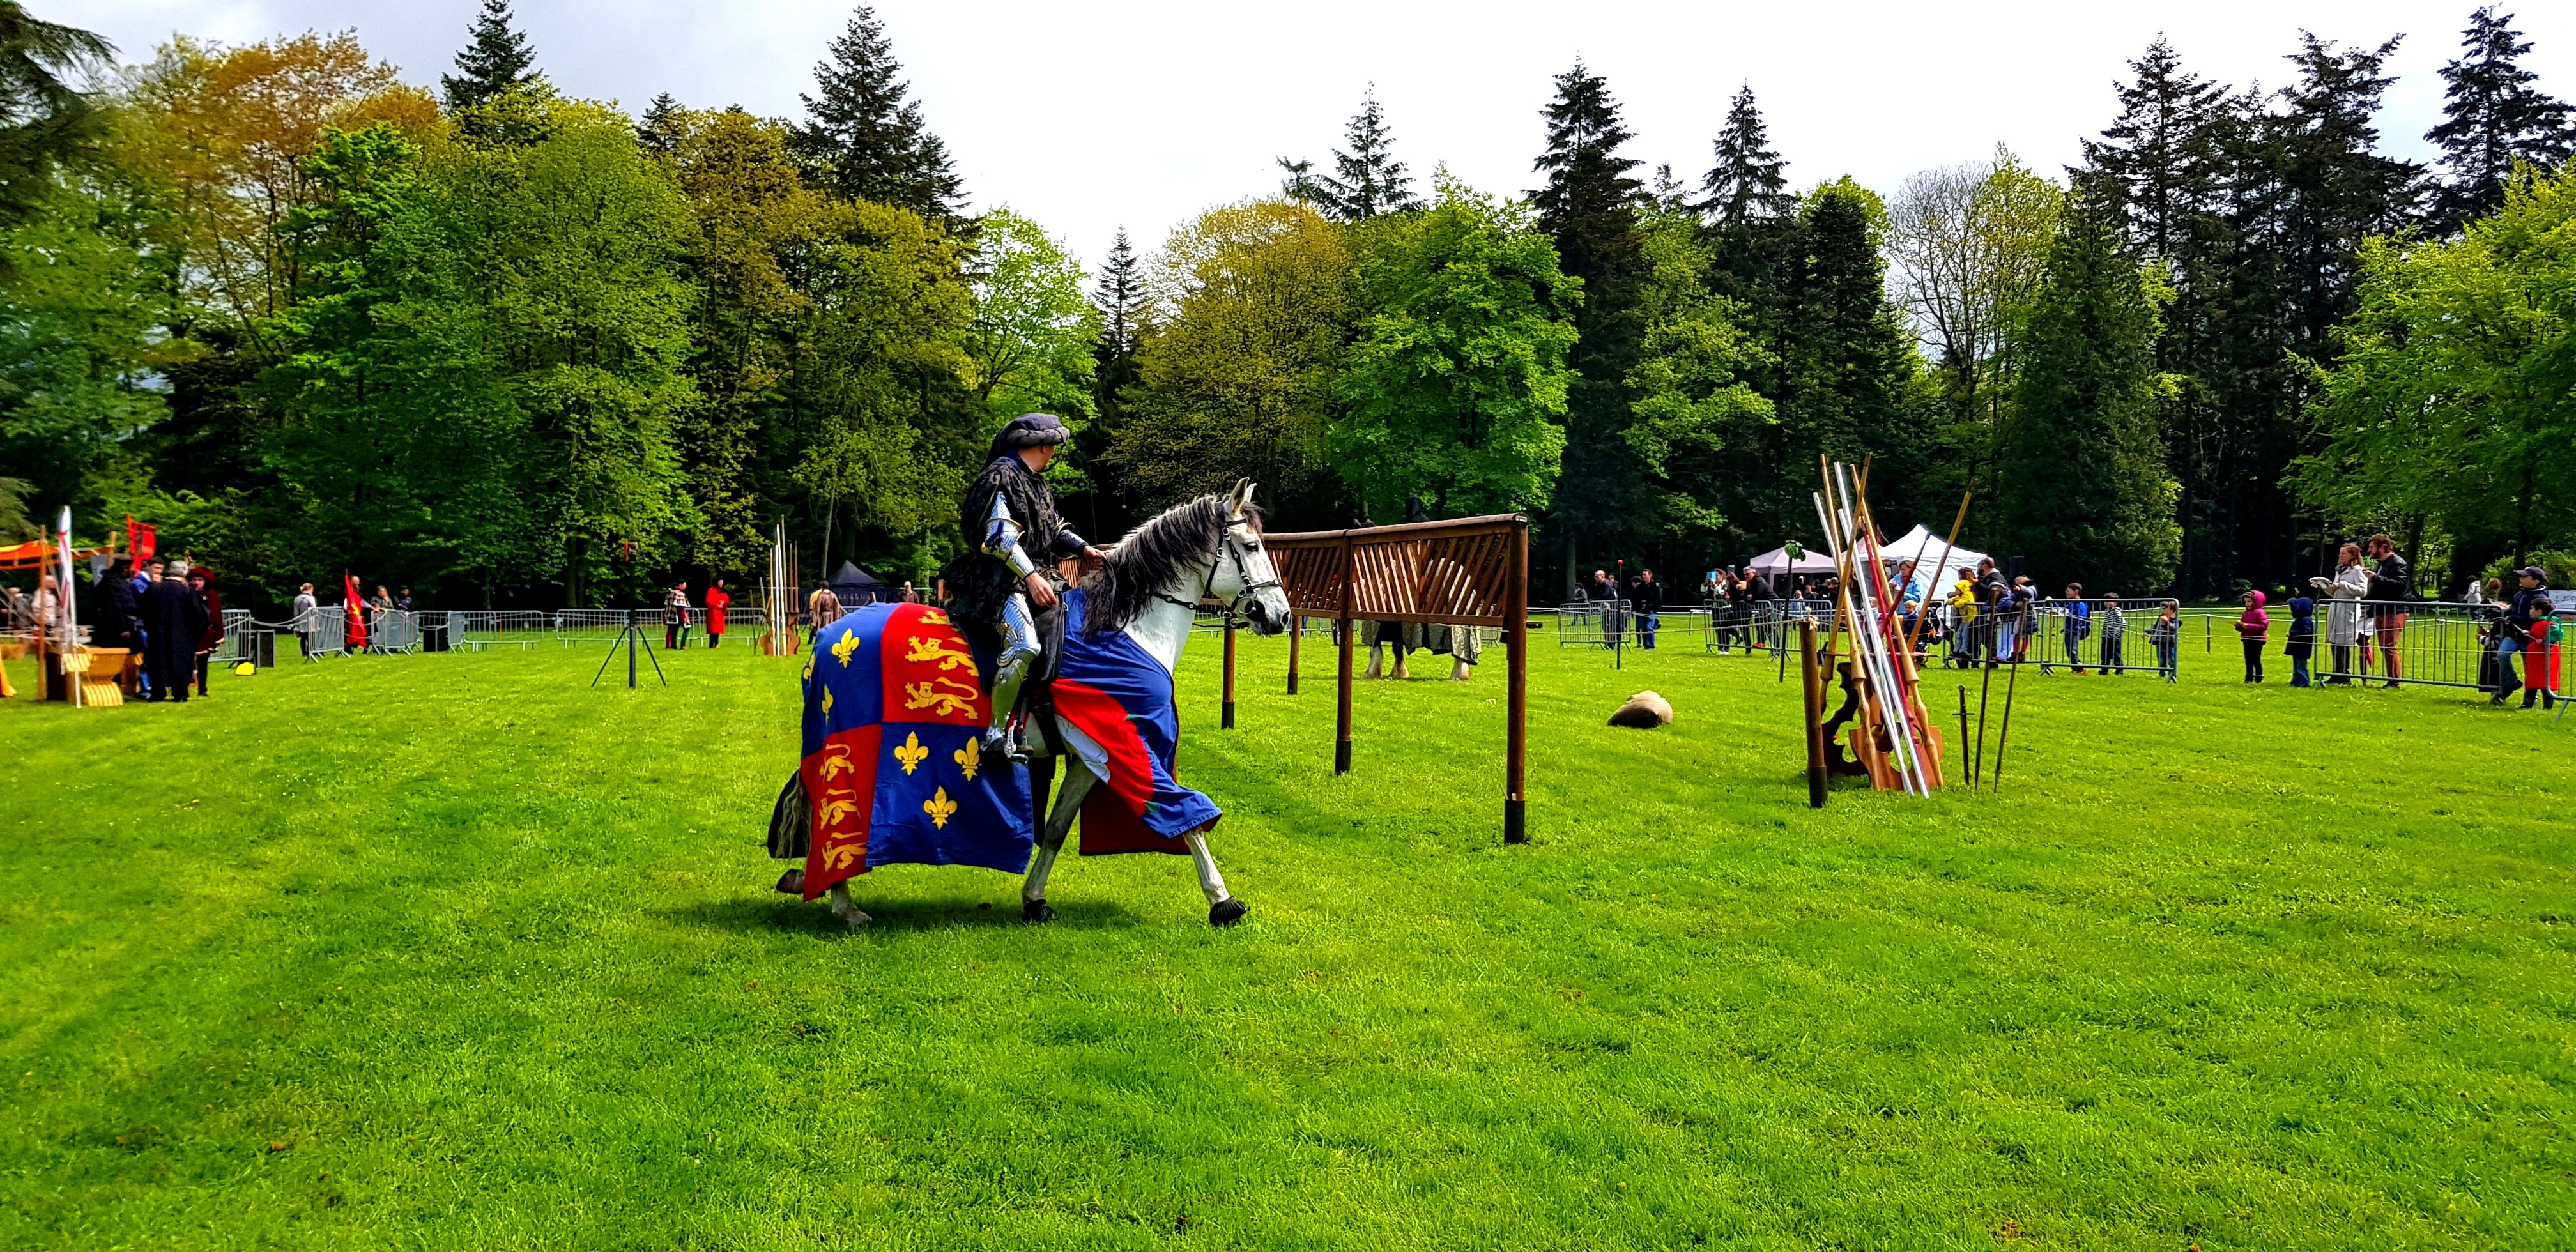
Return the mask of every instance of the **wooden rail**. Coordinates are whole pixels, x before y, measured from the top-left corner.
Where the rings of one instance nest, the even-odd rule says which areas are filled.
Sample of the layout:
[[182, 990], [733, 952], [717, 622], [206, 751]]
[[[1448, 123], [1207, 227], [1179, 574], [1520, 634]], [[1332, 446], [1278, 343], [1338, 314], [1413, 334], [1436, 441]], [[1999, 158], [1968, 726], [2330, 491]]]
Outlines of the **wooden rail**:
[[1508, 655], [1505, 843], [1525, 843], [1528, 518], [1518, 513], [1320, 532], [1265, 534], [1264, 539], [1291, 606], [1288, 693], [1297, 694], [1303, 617], [1330, 618], [1338, 625], [1336, 775], [1352, 770], [1353, 651], [1357, 621], [1379, 621], [1501, 628]]

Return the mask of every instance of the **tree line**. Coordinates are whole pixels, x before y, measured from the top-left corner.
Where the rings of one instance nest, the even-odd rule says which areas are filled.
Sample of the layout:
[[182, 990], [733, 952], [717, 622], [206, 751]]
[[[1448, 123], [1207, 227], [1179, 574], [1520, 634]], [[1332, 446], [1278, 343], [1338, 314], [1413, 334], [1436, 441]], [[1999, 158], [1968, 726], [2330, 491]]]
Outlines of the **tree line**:
[[1122, 231], [1092, 273], [1039, 224], [1005, 207], [969, 214], [963, 184], [867, 8], [828, 46], [799, 120], [655, 99], [639, 116], [558, 93], [502, 0], [488, 0], [437, 94], [406, 83], [344, 33], [221, 47], [178, 38], [140, 65], [0, 0], [0, 74], [13, 76], [0, 143], [0, 530], [61, 501], [96, 519], [145, 518], [255, 599], [348, 569], [445, 604], [626, 603], [673, 578], [755, 572], [780, 521], [808, 555], [918, 577], [955, 548], [957, 501], [993, 428], [1032, 408], [1065, 415], [1078, 435], [1052, 472], [1069, 518], [1105, 537], [1178, 498], [1258, 478], [1278, 528], [1398, 521], [1416, 496], [1437, 516], [1530, 510], [1546, 587], [1615, 560], [1691, 572], [1813, 534], [1817, 456], [1867, 463], [1878, 515], [1942, 528], [1973, 485], [1969, 544], [2102, 592], [2216, 594], [2304, 577], [2348, 535], [2382, 529], [2450, 577], [2576, 545], [2576, 513], [2555, 493], [2570, 457], [2571, 119], [2520, 64], [2531, 48], [2493, 8], [2478, 10], [2452, 63], [2435, 170], [2387, 157], [2372, 124], [2396, 42], [2349, 49], [2303, 34], [2286, 87], [2238, 89], [2197, 78], [2162, 39], [2129, 65], [2111, 121], [2056, 178], [2011, 155], [1914, 176], [1886, 197], [1839, 177], [1795, 190], [1749, 86], [1735, 94], [1699, 178], [1643, 167], [1608, 81], [1580, 63], [1556, 78], [1530, 187], [1506, 196], [1408, 169], [1372, 93], [1327, 162], [1282, 158], [1279, 189], [1208, 210], [1144, 253]]

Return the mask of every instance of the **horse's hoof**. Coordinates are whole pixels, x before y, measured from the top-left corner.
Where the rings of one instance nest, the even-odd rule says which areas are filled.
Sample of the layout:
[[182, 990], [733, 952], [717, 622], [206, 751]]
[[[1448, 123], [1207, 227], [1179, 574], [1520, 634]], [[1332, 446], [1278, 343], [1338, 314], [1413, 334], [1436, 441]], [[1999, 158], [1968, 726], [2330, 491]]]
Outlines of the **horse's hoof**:
[[804, 871], [800, 866], [785, 871], [774, 886], [774, 890], [781, 894], [801, 896], [803, 893]]
[[865, 927], [872, 922], [872, 917], [864, 912], [853, 908], [846, 914], [837, 914], [849, 928], [854, 929]]
[[1229, 898], [1211, 906], [1209, 917], [1210, 924], [1215, 927], [1228, 927], [1240, 920], [1248, 912], [1248, 908], [1240, 899]]
[[1056, 914], [1044, 900], [1023, 900], [1023, 921], [1028, 922], [1048, 922], [1054, 920]]

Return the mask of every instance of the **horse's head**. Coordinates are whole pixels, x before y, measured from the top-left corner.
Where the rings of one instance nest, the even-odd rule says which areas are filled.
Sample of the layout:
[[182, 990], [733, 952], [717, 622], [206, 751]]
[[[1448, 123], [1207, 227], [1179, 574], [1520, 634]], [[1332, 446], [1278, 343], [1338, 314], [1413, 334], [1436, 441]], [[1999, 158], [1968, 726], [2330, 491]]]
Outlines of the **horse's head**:
[[1256, 485], [1243, 480], [1225, 502], [1226, 517], [1209, 586], [1211, 595], [1236, 607], [1258, 635], [1274, 635], [1287, 629], [1291, 608], [1261, 535], [1259, 510], [1252, 503]]

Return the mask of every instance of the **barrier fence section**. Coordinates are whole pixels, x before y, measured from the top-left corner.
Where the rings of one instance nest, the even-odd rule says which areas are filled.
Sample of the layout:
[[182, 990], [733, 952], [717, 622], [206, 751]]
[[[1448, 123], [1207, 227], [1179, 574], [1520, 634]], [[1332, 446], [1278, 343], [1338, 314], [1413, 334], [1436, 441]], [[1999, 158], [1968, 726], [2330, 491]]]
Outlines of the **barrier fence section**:
[[1505, 843], [1526, 842], [1525, 806], [1528, 608], [1528, 519], [1519, 513], [1358, 529], [1264, 536], [1291, 610], [1288, 692], [1296, 693], [1301, 632], [1297, 618], [1330, 616], [1338, 626], [1336, 774], [1351, 770], [1354, 624], [1363, 621], [1502, 627], [1507, 651]]
[[1937, 646], [1944, 665], [1959, 668], [2008, 663], [2036, 664], [2044, 674], [2060, 667], [2084, 672], [2176, 674], [2188, 631], [2177, 616], [2170, 641], [2155, 626], [2167, 606], [2179, 608], [2178, 602], [2167, 598], [2140, 597], [2073, 601], [2042, 601], [2005, 612], [1981, 611], [1968, 620], [1945, 603], [1924, 620], [1917, 650], [1928, 657]]

